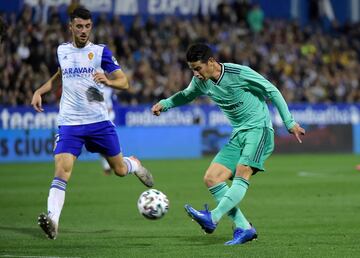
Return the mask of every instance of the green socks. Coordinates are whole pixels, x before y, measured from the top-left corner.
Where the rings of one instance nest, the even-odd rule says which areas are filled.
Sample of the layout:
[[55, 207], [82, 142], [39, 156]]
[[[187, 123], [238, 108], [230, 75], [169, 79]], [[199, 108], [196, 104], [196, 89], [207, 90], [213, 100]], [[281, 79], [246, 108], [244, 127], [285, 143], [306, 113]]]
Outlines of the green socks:
[[235, 177], [231, 186], [230, 189], [226, 183], [221, 183], [209, 188], [210, 192], [218, 203], [218, 205], [215, 209], [211, 211], [211, 216], [214, 222], [218, 222], [225, 213], [228, 213], [229, 217], [232, 218], [236, 226], [245, 229], [247, 229], [251, 227], [249, 223], [246, 219], [242, 213], [239, 208], [236, 207], [244, 197], [247, 190], [249, 186], [249, 182], [241, 177]]
[[[217, 208], [212, 211], [211, 210], [212, 216], [215, 222], [219, 221], [222, 216], [226, 213], [227, 213], [230, 218], [234, 221], [236, 227], [239, 228], [247, 229], [251, 227], [249, 223], [239, 208], [236, 207], [237, 203], [229, 208], [231, 210], [223, 210], [223, 208], [219, 208], [220, 204], [218, 204], [225, 201], [223, 200], [228, 200], [228, 197], [223, 198], [228, 192], [230, 190], [233, 188], [235, 180], [237, 180], [237, 178], [235, 178], [232, 185], [231, 189], [225, 182], [221, 183], [209, 188], [209, 190], [212, 195], [215, 199], [218, 205]], [[249, 183], [244, 179], [242, 178], [239, 180], [244, 180], [246, 183], [246, 188], [242, 194], [241, 195], [241, 199], [239, 199], [239, 203], [244, 196]], [[243, 188], [245, 187], [240, 187]], [[215, 219], [218, 218], [220, 219]]]

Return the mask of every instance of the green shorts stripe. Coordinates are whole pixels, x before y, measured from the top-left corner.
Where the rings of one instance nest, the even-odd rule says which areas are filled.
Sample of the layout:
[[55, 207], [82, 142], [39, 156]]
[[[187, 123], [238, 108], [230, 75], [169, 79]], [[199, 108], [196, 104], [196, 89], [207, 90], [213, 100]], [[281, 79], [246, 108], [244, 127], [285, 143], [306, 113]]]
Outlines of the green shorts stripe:
[[263, 133], [261, 137], [261, 139], [254, 158], [254, 162], [259, 162], [260, 156], [260, 155], [262, 152], [263, 151], [266, 138], [267, 130], [264, 130], [263, 128]]

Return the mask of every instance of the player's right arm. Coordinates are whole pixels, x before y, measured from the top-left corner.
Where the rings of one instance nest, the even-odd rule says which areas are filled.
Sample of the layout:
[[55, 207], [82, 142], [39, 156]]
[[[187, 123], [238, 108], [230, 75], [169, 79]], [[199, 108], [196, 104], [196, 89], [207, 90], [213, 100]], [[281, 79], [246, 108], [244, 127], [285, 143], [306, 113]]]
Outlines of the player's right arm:
[[288, 106], [285, 100], [280, 92], [271, 82], [266, 79], [261, 75], [247, 66], [242, 66], [242, 74], [244, 81], [249, 82], [249, 87], [253, 89], [254, 91], [259, 92], [265, 97], [266, 97], [275, 105], [278, 110], [281, 117], [285, 125], [289, 132], [295, 136], [298, 141], [302, 144], [301, 135], [305, 135], [305, 131], [294, 119], [292, 115], [289, 110]]
[[33, 96], [32, 99], [31, 104], [33, 107], [37, 112], [41, 112], [44, 111], [42, 107], [42, 100], [41, 96], [46, 93], [52, 90], [54, 84], [58, 84], [60, 82], [61, 78], [61, 72], [60, 67], [57, 72], [45, 83], [39, 88], [35, 91]]
[[193, 79], [187, 88], [183, 90], [178, 92], [166, 99], [164, 99], [160, 101], [154, 105], [153, 106], [151, 110], [154, 115], [159, 116], [161, 112], [165, 112], [171, 108], [187, 104], [194, 100], [197, 97], [203, 94], [197, 85], [197, 84], [194, 78]]

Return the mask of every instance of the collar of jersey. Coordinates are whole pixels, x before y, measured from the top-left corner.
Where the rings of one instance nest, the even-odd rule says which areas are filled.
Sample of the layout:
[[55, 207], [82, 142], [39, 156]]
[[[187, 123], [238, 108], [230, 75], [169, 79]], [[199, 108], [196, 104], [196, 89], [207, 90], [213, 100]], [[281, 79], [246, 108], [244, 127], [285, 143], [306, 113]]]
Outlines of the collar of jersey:
[[215, 85], [219, 85], [219, 84], [221, 81], [224, 75], [224, 64], [222, 63], [220, 63], [221, 67], [221, 72], [220, 76], [217, 81], [213, 81], [213, 82]]
[[92, 45], [92, 42], [88, 41], [88, 42], [83, 48], [79, 48], [74, 45], [74, 42], [70, 42], [73, 48], [80, 49], [84, 49]]

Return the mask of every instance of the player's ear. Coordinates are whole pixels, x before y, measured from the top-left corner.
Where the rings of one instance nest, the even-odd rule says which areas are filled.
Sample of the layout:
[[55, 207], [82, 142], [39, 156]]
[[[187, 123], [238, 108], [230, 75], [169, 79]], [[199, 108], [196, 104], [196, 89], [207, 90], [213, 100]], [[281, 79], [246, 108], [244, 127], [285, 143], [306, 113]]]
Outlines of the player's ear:
[[214, 57], [209, 57], [208, 62], [209, 63], [214, 63], [215, 61]]
[[208, 60], [207, 64], [212, 66], [213, 67], [215, 62], [216, 62], [214, 58], [212, 57], [211, 56]]

